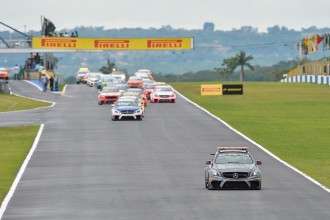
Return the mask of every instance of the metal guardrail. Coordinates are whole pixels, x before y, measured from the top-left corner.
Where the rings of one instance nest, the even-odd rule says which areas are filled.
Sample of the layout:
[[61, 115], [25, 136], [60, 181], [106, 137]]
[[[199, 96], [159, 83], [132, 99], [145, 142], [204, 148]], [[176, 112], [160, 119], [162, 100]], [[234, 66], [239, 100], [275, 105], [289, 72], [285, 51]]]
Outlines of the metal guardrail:
[[4, 79], [0, 79], [0, 93], [5, 93], [9, 94], [10, 93], [8, 81]]
[[[32, 48], [32, 39], [30, 40], [6, 40], [6, 42], [9, 46], [9, 48], [20, 48], [18, 49], [25, 48]], [[0, 49], [8, 48], [8, 47], [4, 42], [0, 41]]]

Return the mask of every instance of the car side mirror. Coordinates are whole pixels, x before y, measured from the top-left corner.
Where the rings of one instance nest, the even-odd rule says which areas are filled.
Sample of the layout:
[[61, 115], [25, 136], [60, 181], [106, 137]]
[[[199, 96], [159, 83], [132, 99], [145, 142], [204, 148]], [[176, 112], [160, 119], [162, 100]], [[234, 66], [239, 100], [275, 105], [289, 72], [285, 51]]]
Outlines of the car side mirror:
[[211, 161], [206, 161], [207, 166], [208, 165], [211, 164]]
[[260, 161], [256, 161], [256, 165], [262, 165], [262, 162]]

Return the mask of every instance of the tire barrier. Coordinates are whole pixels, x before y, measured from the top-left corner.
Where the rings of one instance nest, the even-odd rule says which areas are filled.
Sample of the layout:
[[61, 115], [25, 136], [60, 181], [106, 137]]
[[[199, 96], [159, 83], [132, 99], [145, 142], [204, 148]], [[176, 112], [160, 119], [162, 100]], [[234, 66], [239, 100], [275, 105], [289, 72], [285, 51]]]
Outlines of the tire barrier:
[[294, 76], [286, 78], [281, 80], [281, 82], [290, 82], [297, 83], [301, 82], [306, 83], [310, 83], [323, 84], [330, 85], [330, 76], [314, 75], [297, 75], [299, 76]]

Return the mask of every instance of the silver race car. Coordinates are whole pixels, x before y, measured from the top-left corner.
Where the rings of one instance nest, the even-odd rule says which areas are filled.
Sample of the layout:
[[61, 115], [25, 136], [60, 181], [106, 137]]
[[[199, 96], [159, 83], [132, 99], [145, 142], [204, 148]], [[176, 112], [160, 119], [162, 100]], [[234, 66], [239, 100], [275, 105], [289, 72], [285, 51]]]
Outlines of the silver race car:
[[257, 166], [262, 164], [261, 161], [255, 161], [252, 156], [248, 151], [248, 147], [218, 147], [218, 151], [214, 154], [213, 160], [206, 162], [207, 166], [205, 170], [205, 187], [209, 189], [254, 189], [261, 190], [261, 172]]

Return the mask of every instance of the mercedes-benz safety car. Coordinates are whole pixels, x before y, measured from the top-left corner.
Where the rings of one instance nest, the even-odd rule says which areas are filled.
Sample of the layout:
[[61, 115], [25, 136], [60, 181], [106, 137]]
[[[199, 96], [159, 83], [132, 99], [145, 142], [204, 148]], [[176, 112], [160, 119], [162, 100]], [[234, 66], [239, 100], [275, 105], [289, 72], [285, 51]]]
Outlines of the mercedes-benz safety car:
[[115, 105], [112, 109], [112, 120], [116, 120], [126, 118], [132, 118], [140, 120], [142, 120], [143, 117], [141, 108], [140, 107], [136, 101], [130, 100], [118, 100]]
[[98, 97], [98, 104], [101, 105], [107, 103], [113, 103], [117, 101], [118, 97], [122, 94], [118, 88], [116, 87], [104, 87], [100, 93]]
[[176, 96], [174, 92], [174, 91], [171, 86], [156, 86], [153, 91], [154, 92], [150, 93], [150, 99], [151, 103], [160, 102], [170, 102], [175, 103], [176, 101]]
[[254, 189], [261, 190], [261, 172], [257, 166], [262, 164], [261, 161], [255, 161], [251, 154], [248, 151], [248, 147], [219, 147], [216, 153], [210, 155], [214, 155], [212, 160], [206, 162], [207, 166], [205, 170], [205, 187], [209, 189]]
[[83, 79], [85, 75], [86, 77], [86, 74], [90, 72], [88, 68], [86, 67], [81, 67], [76, 74], [76, 83], [78, 84], [82, 82], [84, 82], [84, 81]]

